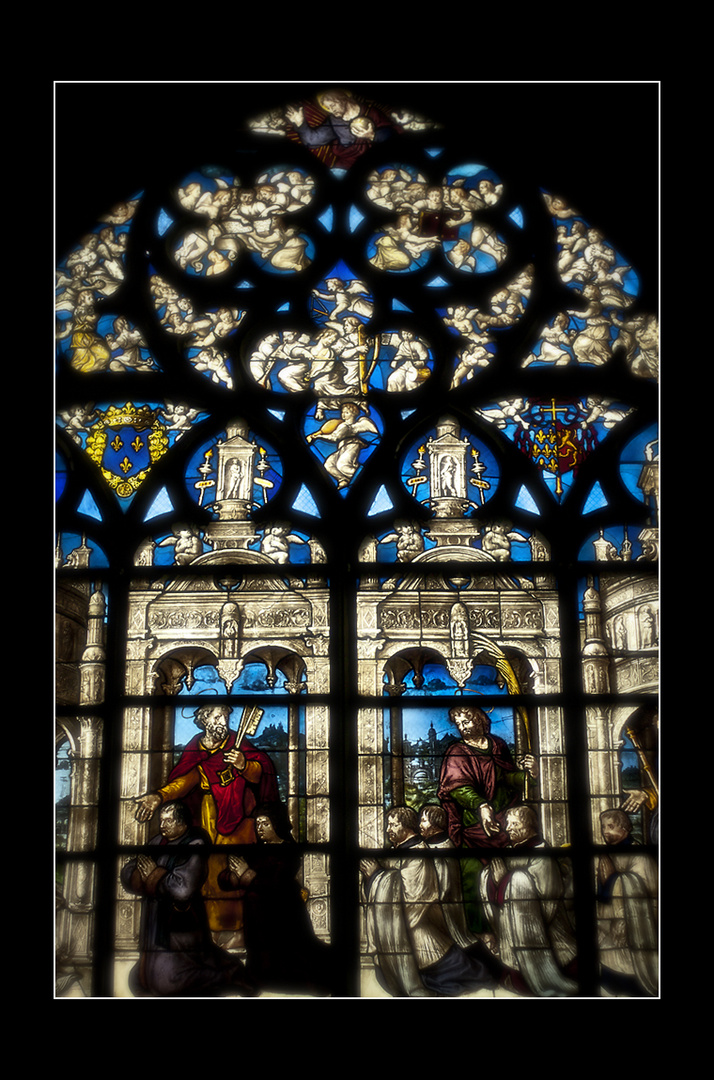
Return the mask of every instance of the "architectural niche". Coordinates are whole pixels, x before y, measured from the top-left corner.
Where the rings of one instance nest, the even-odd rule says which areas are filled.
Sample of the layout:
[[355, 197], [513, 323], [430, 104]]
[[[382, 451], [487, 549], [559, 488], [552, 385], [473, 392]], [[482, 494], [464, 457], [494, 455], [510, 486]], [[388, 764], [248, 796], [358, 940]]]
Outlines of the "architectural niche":
[[[474, 546], [482, 530], [476, 520], [465, 515], [472, 507], [466, 458], [470, 443], [462, 437], [457, 421], [445, 416], [437, 425], [436, 438], [426, 440], [424, 468], [429, 469], [432, 513], [425, 537], [435, 545], [414, 555], [398, 576], [391, 577], [384, 585], [368, 574], [362, 579], [357, 601], [359, 686], [360, 694], [389, 698], [391, 759], [389, 765], [391, 796], [395, 803], [402, 799], [405, 773], [400, 750], [402, 744], [400, 699], [405, 695], [407, 675], [418, 689], [425, 663], [442, 663], [455, 683], [457, 693], [463, 690], [478, 664], [494, 668], [494, 680], [511, 694], [536, 694], [544, 688], [555, 693], [561, 689], [560, 640], [557, 594], [548, 576], [516, 577], [504, 573], [495, 555]], [[568, 841], [563, 780], [563, 734], [559, 710], [517, 706], [514, 710], [517, 755], [532, 750], [541, 756], [543, 769], [540, 786], [545, 832], [559, 844]], [[361, 783], [376, 772], [380, 778], [374, 805], [361, 805], [362, 842], [372, 847], [381, 844], [384, 791], [382, 748], [382, 708], [361, 709]]]
[[[582, 647], [584, 688], [587, 693], [628, 695], [655, 694], [658, 689], [659, 616], [658, 579], [655, 567], [648, 571], [646, 567], [657, 559], [659, 550], [658, 507], [658, 462], [653, 443], [645, 447], [645, 459], [637, 482], [651, 513], [651, 523], [641, 529], [638, 535], [642, 550], [635, 570], [627, 530], [620, 551], [601, 536], [593, 545], [595, 558], [605, 564], [596, 581], [591, 575], [583, 597], [583, 636]], [[637, 734], [627, 734], [639, 712], [639, 705], [623, 703], [616, 706], [600, 703], [588, 706], [587, 715], [593, 839], [600, 840], [599, 815], [602, 810], [621, 805], [625, 797], [625, 787], [619, 754], [627, 738], [637, 744]], [[643, 789], [649, 794], [642, 808], [642, 834], [647, 839], [658, 797], [657, 760], [657, 721], [655, 716], [648, 724], [646, 737], [637, 751]], [[624, 564], [633, 564], [633, 572], [624, 571]]]

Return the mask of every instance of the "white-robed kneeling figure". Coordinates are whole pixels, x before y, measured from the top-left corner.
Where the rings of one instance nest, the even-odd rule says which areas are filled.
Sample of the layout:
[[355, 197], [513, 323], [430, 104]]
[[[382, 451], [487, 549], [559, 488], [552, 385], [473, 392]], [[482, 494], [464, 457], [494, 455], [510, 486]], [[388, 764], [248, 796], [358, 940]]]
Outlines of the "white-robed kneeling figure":
[[564, 886], [557, 859], [538, 852], [542, 847], [538, 817], [531, 806], [517, 806], [507, 811], [505, 825], [510, 845], [490, 859], [480, 878], [479, 889], [487, 917], [497, 940], [500, 959], [510, 971], [512, 988], [537, 996], [569, 996], [577, 993], [578, 985], [568, 972], [576, 956], [575, 939], [564, 901]]
[[600, 816], [602, 837], [609, 850], [598, 859], [598, 938], [602, 970], [601, 979], [604, 986], [618, 996], [655, 996], [658, 991], [658, 942], [657, 938], [658, 870], [655, 859], [638, 845], [631, 836], [632, 823], [627, 813], [620, 809], [605, 810]]
[[442, 909], [439, 883], [434, 858], [418, 856], [428, 850], [419, 833], [419, 819], [415, 810], [405, 807], [396, 807], [387, 814], [386, 838], [398, 853], [397, 857], [381, 860], [365, 859], [360, 862], [366, 905], [366, 922], [368, 946], [374, 960], [377, 978], [382, 988], [395, 997], [455, 996], [485, 988], [494, 989], [498, 983], [493, 971], [495, 965], [480, 945], [471, 950], [456, 944], [449, 931], [449, 924]]

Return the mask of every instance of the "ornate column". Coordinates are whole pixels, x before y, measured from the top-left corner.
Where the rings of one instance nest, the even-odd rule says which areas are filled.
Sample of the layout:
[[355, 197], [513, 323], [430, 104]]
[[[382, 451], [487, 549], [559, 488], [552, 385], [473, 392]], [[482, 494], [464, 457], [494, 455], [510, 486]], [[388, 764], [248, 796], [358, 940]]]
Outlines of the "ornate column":
[[[84, 715], [77, 718], [78, 732], [75, 749], [71, 751], [70, 802], [67, 844], [68, 853], [92, 851], [96, 842], [99, 770], [102, 736], [101, 721], [97, 717]], [[78, 964], [91, 959], [91, 924], [94, 901], [94, 866], [91, 861], [72, 861], [67, 862], [64, 893], [66, 905], [62, 928], [62, 939], [57, 946]], [[89, 601], [86, 642], [80, 663], [80, 705], [92, 705], [103, 701], [105, 672], [104, 627], [105, 600], [98, 583]]]
[[609, 679], [609, 654], [603, 639], [601, 620], [601, 604], [599, 592], [594, 588], [591, 577], [583, 598], [583, 607], [585, 623], [585, 640], [582, 651], [584, 690], [590, 693], [606, 693], [610, 690]]

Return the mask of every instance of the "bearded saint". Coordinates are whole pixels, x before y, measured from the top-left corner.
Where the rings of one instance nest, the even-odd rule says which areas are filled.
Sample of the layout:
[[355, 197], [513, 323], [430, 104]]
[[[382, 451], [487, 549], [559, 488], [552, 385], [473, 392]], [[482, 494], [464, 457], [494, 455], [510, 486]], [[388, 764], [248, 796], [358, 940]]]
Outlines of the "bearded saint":
[[[251, 844], [257, 842], [253, 815], [256, 805], [279, 799], [275, 766], [266, 754], [242, 740], [239, 749], [236, 745], [236, 732], [228, 728], [229, 706], [206, 706], [196, 711], [194, 722], [202, 731], [189, 741], [163, 787], [138, 799], [137, 819], [146, 822], [158, 806], [170, 801], [183, 800], [192, 812], [194, 823], [204, 829], [214, 845]], [[227, 866], [228, 853], [209, 857], [208, 876], [202, 889], [211, 931], [238, 930], [242, 924], [241, 904], [237, 896], [225, 893], [218, 884], [218, 876]]]

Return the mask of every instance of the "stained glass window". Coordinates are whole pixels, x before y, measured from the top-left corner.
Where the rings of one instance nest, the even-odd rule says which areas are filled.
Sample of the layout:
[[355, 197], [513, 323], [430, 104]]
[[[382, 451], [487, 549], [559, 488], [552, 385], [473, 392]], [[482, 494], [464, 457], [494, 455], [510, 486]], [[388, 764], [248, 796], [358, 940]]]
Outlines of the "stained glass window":
[[[656, 84], [261, 84], [61, 83], [56, 86], [57, 155], [56, 398], [56, 995], [94, 997], [658, 997], [659, 798], [658, 88]], [[93, 151], [79, 169], [71, 118], [78, 115]]]

